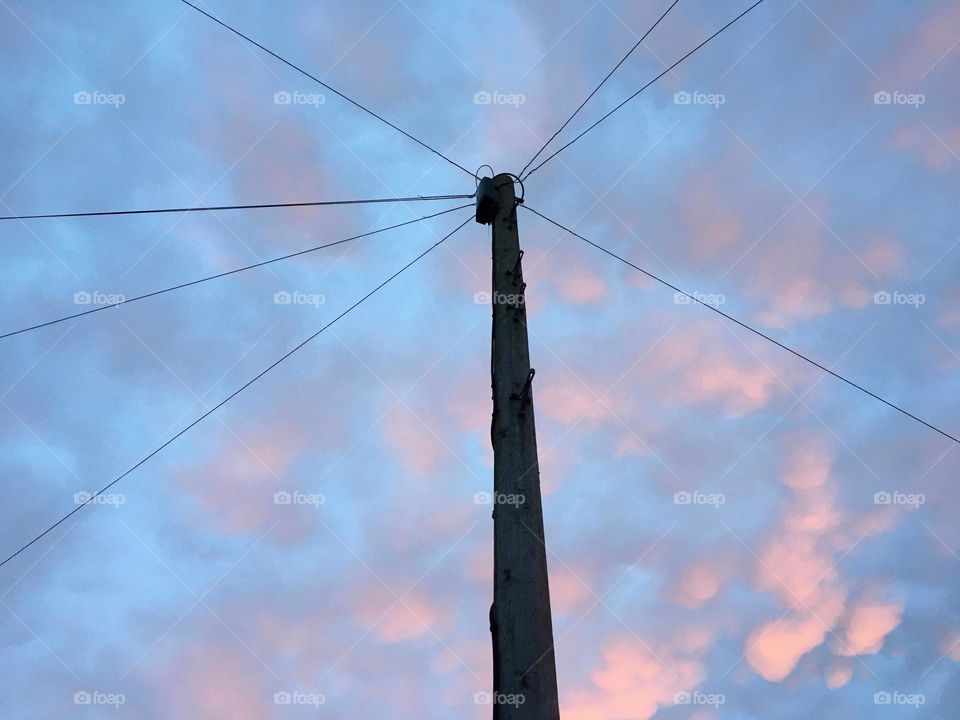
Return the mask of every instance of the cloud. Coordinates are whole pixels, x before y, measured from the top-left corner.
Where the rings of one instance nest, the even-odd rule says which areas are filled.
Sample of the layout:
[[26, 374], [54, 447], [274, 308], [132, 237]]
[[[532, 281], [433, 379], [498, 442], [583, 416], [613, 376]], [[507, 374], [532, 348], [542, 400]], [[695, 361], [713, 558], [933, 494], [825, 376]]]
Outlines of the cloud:
[[885, 638], [900, 624], [903, 607], [898, 603], [889, 603], [885, 604], [861, 604], [853, 607], [844, 629], [844, 641], [838, 648], [838, 654], [845, 656], [867, 655], [877, 653], [882, 649]]
[[801, 322], [828, 315], [838, 307], [861, 309], [867, 305], [872, 295], [869, 283], [875, 282], [875, 276], [885, 277], [899, 270], [895, 242], [887, 238], [878, 239], [872, 234], [857, 238], [845, 237], [837, 228], [833, 201], [822, 196], [806, 198], [806, 205], [797, 206], [788, 212], [776, 227], [775, 236], [767, 237], [752, 250], [738, 269], [741, 274], [750, 273], [744, 280], [749, 292], [767, 305], [757, 315], [757, 319], [768, 326], [784, 329]]
[[722, 578], [717, 569], [706, 563], [699, 563], [687, 567], [680, 577], [673, 595], [677, 602], [685, 606], [694, 608], [699, 607], [717, 595], [722, 585]]
[[409, 641], [427, 635], [438, 622], [437, 610], [422, 596], [414, 593], [404, 596], [401, 602], [386, 610], [385, 614], [377, 613], [364, 613], [361, 621], [364, 626], [372, 626], [376, 621], [375, 636], [383, 642], [390, 643]]
[[699, 323], [692, 328], [678, 328], [661, 341], [640, 364], [649, 376], [662, 378], [655, 386], [662, 400], [671, 404], [686, 405], [719, 404], [731, 417], [739, 417], [766, 407], [782, 386], [771, 370], [752, 355], [748, 349], [714, 325]]
[[601, 276], [581, 269], [570, 269], [558, 275], [555, 279], [560, 295], [564, 298], [576, 304], [583, 305], [594, 305], [604, 300], [607, 294], [607, 288]]
[[[672, 292], [521, 210], [547, 538], [564, 563], [549, 561], [557, 632], [559, 665], [564, 719], [773, 716], [788, 702], [797, 717], [815, 717], [828, 705], [846, 718], [870, 715], [869, 664], [892, 687], [916, 684], [947, 718], [956, 683], [958, 618], [935, 599], [957, 595], [956, 559], [928, 530], [953, 548], [958, 455], [829, 380], [804, 399], [829, 428], [800, 408], [781, 417], [812, 370], [702, 309], [671, 303]], [[487, 620], [492, 580], [490, 508], [471, 501], [490, 481], [489, 306], [474, 304], [473, 293], [489, 289], [489, 229], [471, 225], [335, 327], [357, 358], [327, 334], [117, 486], [128, 496], [125, 508], [87, 508], [67, 537], [56, 531], [4, 568], [6, 601], [37, 636], [11, 618], [2, 631], [12, 692], [0, 697], [0, 717], [70, 717], [74, 681], [50, 651], [107, 688], [194, 600], [157, 559], [200, 593], [238, 562], [204, 599], [237, 636], [200, 606], [144, 656], [122, 688], [143, 720], [275, 717], [275, 680], [244, 643], [291, 688], [323, 681], [330, 716], [418, 718], [428, 698], [437, 717], [488, 717], [472, 696], [489, 685], [491, 657]], [[738, 27], [758, 45], [745, 57], [735, 43], [710, 44], [702, 61], [671, 73], [525, 183], [529, 204], [692, 292], [725, 292], [724, 311], [777, 328], [775, 336], [829, 364], [876, 320], [881, 324], [843, 366], [869, 388], [889, 388], [925, 418], [956, 394], [951, 357], [918, 321], [956, 333], [956, 193], [950, 182], [960, 141], [955, 101], [960, 13], [955, 3], [874, 4], [868, 27], [853, 5], [821, 3], [825, 27], [805, 9], [765, 5]], [[210, 22], [163, 3], [123, 10], [15, 0], [7, 3], [36, 35], [10, 17], [0, 27], [9, 56], [1, 68], [7, 153], [0, 169], [8, 212], [187, 205], [200, 192], [223, 175], [209, 202], [256, 202], [472, 192], [474, 180], [335, 96], [318, 107], [273, 105], [273, 92], [318, 89]], [[110, 478], [140, 456], [194, 399], [115, 321], [122, 317], [192, 389], [226, 374], [207, 399], [224, 397], [454, 226], [454, 215], [79, 320], [61, 341], [56, 327], [4, 341], [0, 373], [5, 380], [0, 474], [13, 484], [0, 534], [13, 549], [69, 509], [73, 490]], [[478, 29], [490, 18], [485, 4], [440, 3], [409, 9], [359, 2], [332, 16], [318, 6], [233, 4], [223, 17], [315, 72], [460, 163], [516, 170], [577, 105], [546, 101], [562, 86], [588, 93], [663, 9], [620, 0], [587, 10], [577, 3], [510, 11], [496, 32], [510, 52], [491, 59]], [[33, 322], [64, 314], [76, 290], [148, 291], [205, 274], [419, 216], [447, 205], [415, 204], [190, 215], [165, 237], [173, 215], [0, 225], [7, 260], [0, 294], [11, 314]], [[721, 3], [680, 4], [649, 40], [665, 61], [730, 18]], [[568, 129], [583, 127], [662, 68], [654, 55], [638, 51]], [[93, 89], [128, 92], [121, 109], [73, 106], [76, 83], [51, 49]], [[674, 706], [676, 694], [714, 683], [732, 688], [721, 711]], [[872, 506], [872, 493], [894, 486], [929, 497], [917, 511]], [[922, 309], [875, 308], [871, 296], [884, 288], [926, 293]], [[879, 89], [925, 92], [922, 108], [877, 107], [870, 96]], [[274, 505], [273, 492], [286, 488], [327, 493], [323, 508]], [[326, 294], [321, 308], [277, 307], [272, 293], [297, 288]], [[673, 105], [676, 89], [726, 92], [722, 109]], [[397, 390], [418, 383], [407, 399], [433, 432], [400, 406], [367, 431], [394, 398], [362, 365]], [[672, 491], [724, 491], [724, 507], [676, 507]], [[479, 89], [526, 93], [523, 108], [473, 105]], [[806, 197], [800, 204], [763, 235], [795, 199], [769, 171]], [[75, 621], [110, 607], [110, 626]], [[609, 604], [579, 618], [595, 599], [578, 574]], [[421, 578], [402, 605], [370, 572], [400, 593]], [[576, 220], [625, 171], [604, 202]], [[883, 78], [877, 86], [850, 49]], [[153, 558], [119, 520], [157, 551]]]
[[257, 534], [275, 525], [275, 531], [270, 534], [271, 540], [290, 544], [302, 539], [312, 525], [309, 509], [276, 503], [274, 493], [281, 491], [309, 491], [303, 479], [291, 475], [291, 468], [304, 451], [306, 440], [295, 427], [277, 426], [271, 429], [259, 429], [255, 434], [246, 428], [236, 431], [227, 430], [220, 435], [221, 444], [211, 450], [202, 465], [179, 475], [177, 483], [193, 500], [203, 519], [200, 524], [209, 531], [213, 519], [216, 531], [228, 534]]
[[438, 467], [447, 452], [442, 441], [438, 437], [435, 430], [411, 410], [398, 405], [389, 411], [386, 418], [382, 422], [383, 435], [387, 445], [410, 473], [417, 475], [427, 475]]
[[829, 477], [831, 466], [831, 458], [820, 441], [814, 438], [795, 438], [789, 443], [786, 464], [783, 474], [783, 482], [793, 488], [802, 490], [811, 489], [823, 485]]
[[942, 173], [952, 169], [957, 160], [956, 148], [960, 148], [960, 127], [954, 128], [939, 132], [935, 132], [928, 127], [910, 125], [902, 127], [898, 130], [893, 139], [893, 147], [913, 152], [921, 158], [929, 169]]
[[573, 425], [579, 423], [596, 424], [614, 417], [613, 411], [609, 407], [611, 400], [602, 389], [589, 387], [581, 380], [572, 378], [565, 381], [549, 381], [537, 396], [537, 409], [550, 418], [565, 425]]
[[826, 679], [827, 686], [832, 690], [836, 690], [841, 688], [847, 684], [851, 679], [853, 675], [853, 669], [850, 665], [842, 664], [833, 665], [827, 672]]
[[747, 659], [753, 669], [765, 679], [771, 682], [784, 681], [793, 671], [802, 657], [823, 643], [829, 630], [843, 612], [843, 595], [836, 594], [819, 602], [816, 614], [802, 610], [791, 616], [764, 623], [753, 632], [747, 640], [746, 649]]
[[939, 647], [940, 651], [947, 657], [954, 661], [960, 662], [960, 632], [952, 632], [942, 641]]
[[564, 716], [569, 720], [608, 720], [613, 717], [634, 720], [647, 720], [655, 715], [659, 708], [672, 706], [675, 702], [677, 694], [695, 689], [703, 677], [703, 668], [697, 661], [653, 654], [642, 643], [623, 640], [610, 643], [603, 649], [603, 666], [591, 672], [593, 688], [571, 692], [564, 702]]
[[683, 200], [679, 210], [687, 225], [691, 238], [693, 257], [701, 261], [708, 261], [734, 247], [743, 239], [744, 229], [743, 220], [722, 190], [725, 182], [706, 170], [701, 170], [690, 179], [688, 189], [682, 196]]
[[268, 720], [275, 716], [276, 709], [272, 704], [272, 691], [264, 682], [261, 668], [251, 656], [234, 648], [207, 643], [182, 649], [171, 661], [159, 689], [165, 705], [171, 708], [176, 716], [205, 718], [228, 717], [240, 720]]
[[550, 573], [550, 594], [551, 604], [554, 614], [573, 614], [594, 602], [594, 597], [589, 586], [579, 573], [575, 573], [562, 567], [559, 569], [552, 569]]
[[844, 518], [834, 504], [834, 491], [825, 483], [830, 462], [824, 451], [809, 443], [794, 441], [794, 447], [783, 470], [785, 482], [796, 487], [786, 501], [780, 520], [760, 551], [757, 563], [757, 588], [773, 594], [785, 611], [776, 618], [762, 622], [747, 638], [745, 653], [750, 666], [767, 681], [781, 682], [791, 674], [802, 657], [822, 644], [843, 615], [848, 591], [836, 565], [833, 536], [841, 528]]

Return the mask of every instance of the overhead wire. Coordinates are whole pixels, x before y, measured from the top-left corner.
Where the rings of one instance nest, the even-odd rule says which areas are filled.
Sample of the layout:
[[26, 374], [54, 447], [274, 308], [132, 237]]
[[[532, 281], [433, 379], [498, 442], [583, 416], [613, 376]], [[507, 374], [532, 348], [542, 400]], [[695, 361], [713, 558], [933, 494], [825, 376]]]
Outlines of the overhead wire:
[[628, 97], [552, 154], [524, 175], [524, 179], [528, 178], [552, 159], [571, 146], [592, 130], [659, 80], [674, 69], [680, 64], [764, 2], [766, 0], [757, 0], [746, 9], [672, 64], [634, 93]]
[[954, 442], [960, 444], [960, 439], [853, 381], [834, 371], [806, 355], [777, 340], [771, 336], [711, 304], [686, 291], [653, 273], [641, 267], [543, 214], [528, 205], [523, 205], [526, 209], [548, 222], [609, 256], [642, 273], [651, 279], [669, 288], [697, 304], [708, 309], [756, 335], [766, 340], [839, 380], [875, 399]]
[[108, 304], [99, 306], [16, 330], [0, 334], [0, 340], [95, 313], [115, 308], [141, 300], [239, 273], [310, 253], [368, 237], [463, 209], [472, 204], [465, 204], [411, 220], [380, 228], [357, 235], [276, 257], [249, 265], [186, 282]]
[[614, 67], [592, 91], [573, 113], [560, 127], [541, 147], [526, 164], [518, 175], [522, 176], [530, 166], [550, 144], [569, 124], [621, 66], [643, 43], [652, 32], [677, 4], [680, 0], [674, 0], [671, 4]]
[[208, 206], [194, 206], [170, 208], [55, 213], [0, 216], [0, 221], [11, 220], [21, 220], [113, 216], [220, 211], [257, 209], [341, 206], [368, 204], [401, 203], [466, 199], [473, 198], [475, 194], [434, 195], [421, 195], [408, 197], [296, 202]]
[[462, 171], [474, 178], [474, 173], [437, 150], [365, 106], [336, 89], [317, 77], [271, 50], [188, 0], [180, 0], [185, 4], [276, 59], [317, 83], [329, 91], [385, 124]]
[[85, 507], [94, 502], [118, 483], [202, 421], [259, 380], [269, 372], [286, 360], [356, 308], [436, 248], [472, 220], [471, 216], [453, 230], [429, 247], [311, 335], [302, 341], [222, 400], [199, 416], [110, 482], [27, 542], [0, 562], [0, 568], [21, 554]]

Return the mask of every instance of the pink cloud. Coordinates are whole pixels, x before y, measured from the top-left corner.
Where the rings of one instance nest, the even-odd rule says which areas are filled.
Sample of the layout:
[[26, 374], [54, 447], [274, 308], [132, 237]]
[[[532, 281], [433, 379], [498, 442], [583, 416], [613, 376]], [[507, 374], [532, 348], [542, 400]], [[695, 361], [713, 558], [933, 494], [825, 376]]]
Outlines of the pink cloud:
[[467, 576], [471, 579], [482, 582], [492, 582], [493, 576], [493, 550], [492, 543], [475, 544], [472, 548], [469, 560], [466, 569]]
[[955, 286], [946, 292], [942, 308], [939, 312], [937, 318], [937, 324], [941, 327], [952, 332], [956, 332], [960, 331], [960, 287]]
[[792, 210], [776, 225], [774, 231], [745, 256], [740, 272], [750, 271], [744, 280], [750, 293], [764, 301], [767, 305], [757, 316], [761, 323], [777, 328], [788, 328], [796, 323], [829, 314], [837, 307], [862, 308], [869, 304], [872, 294], [867, 283], [874, 283], [874, 276], [886, 277], [900, 271], [902, 261], [897, 243], [890, 238], [869, 236], [859, 238], [834, 236], [834, 214], [829, 202], [823, 198], [813, 198]]
[[674, 636], [675, 641], [675, 645], [681, 652], [695, 656], [699, 656], [706, 652], [710, 647], [715, 638], [715, 633], [709, 629], [702, 627], [686, 627], [678, 630]]
[[306, 441], [294, 428], [275, 426], [258, 429], [256, 434], [237, 432], [237, 438], [228, 433], [221, 447], [217, 448], [200, 468], [178, 477], [177, 484], [194, 499], [203, 516], [202, 525], [209, 530], [209, 519], [215, 519], [221, 532], [241, 534], [261, 532], [276, 524], [271, 536], [287, 544], [295, 542], [311, 527], [310, 514], [304, 507], [275, 504], [274, 493], [282, 490], [307, 492], [308, 488], [299, 488], [296, 480], [289, 477], [289, 469], [302, 452]]
[[384, 438], [387, 445], [400, 460], [409, 472], [419, 475], [427, 474], [438, 467], [446, 452], [442, 442], [438, 438], [435, 430], [429, 427], [410, 410], [396, 405], [388, 413], [382, 424]]
[[794, 438], [788, 442], [789, 448], [783, 474], [783, 482], [789, 486], [798, 489], [810, 489], [823, 485], [829, 476], [831, 465], [831, 458], [819, 441], [808, 438]]
[[823, 643], [829, 631], [843, 611], [843, 595], [836, 595], [821, 603], [816, 614], [806, 612], [764, 623], [748, 637], [746, 653], [748, 662], [754, 670], [768, 681], [779, 682], [787, 678], [804, 655]]
[[955, 631], [950, 633], [941, 643], [939, 647], [940, 651], [947, 657], [954, 661], [960, 662], [960, 632]]
[[561, 567], [560, 569], [550, 571], [550, 597], [553, 610], [555, 614], [568, 614], [573, 613], [583, 606], [586, 601], [593, 602], [593, 594], [590, 588], [585, 584], [586, 580], [581, 576]]
[[[474, 432], [489, 432], [492, 410], [492, 404], [490, 397], [476, 391], [470, 380], [479, 376], [486, 375], [489, 371], [485, 369], [476, 373], [476, 368], [471, 368], [471, 372], [452, 379], [446, 383], [446, 390], [444, 394], [447, 401], [447, 410], [457, 427]], [[485, 367], [490, 367], [488, 361]]]
[[776, 531], [759, 552], [757, 583], [759, 589], [774, 592], [786, 608], [792, 607], [798, 602], [814, 608], [826, 597], [831, 595], [831, 588], [838, 579], [838, 573], [834, 565], [829, 534], [841, 523], [841, 515], [833, 506], [831, 493], [821, 488], [796, 494], [786, 508]]
[[850, 665], [842, 664], [837, 664], [828, 669], [825, 677], [827, 686], [832, 690], [838, 689], [846, 685], [852, 678], [853, 674], [853, 670]]
[[607, 293], [606, 285], [600, 276], [582, 269], [568, 270], [557, 275], [555, 279], [560, 295], [564, 298], [576, 304], [585, 305], [595, 304], [603, 300]]
[[570, 472], [574, 453], [571, 447], [571, 443], [562, 441], [550, 444], [542, 443], [539, 448], [539, 461], [541, 490], [544, 497], [553, 493], [561, 484]]
[[731, 360], [712, 362], [710, 367], [702, 367], [693, 371], [690, 376], [691, 385], [679, 392], [680, 396], [693, 402], [708, 400], [722, 400], [732, 416], [737, 417], [765, 406], [771, 397], [771, 387], [776, 381], [772, 373], [764, 369], [759, 371], [749, 370], [730, 361]]
[[614, 414], [607, 408], [611, 398], [603, 397], [603, 390], [591, 390], [578, 380], [572, 379], [560, 382], [552, 381], [537, 396], [538, 410], [544, 413], [547, 417], [567, 425], [585, 421], [595, 423], [608, 419]]
[[721, 587], [722, 577], [717, 569], [707, 564], [694, 564], [685, 569], [678, 581], [673, 593], [673, 598], [682, 605], [693, 608], [699, 607], [717, 595]]
[[865, 263], [877, 273], [884, 276], [892, 276], [902, 271], [904, 264], [904, 249], [902, 243], [889, 236], [879, 236], [872, 239], [860, 253]]
[[738, 356], [728, 350], [718, 339], [717, 327], [699, 324], [694, 328], [674, 331], [659, 344], [642, 363], [649, 377], [669, 376], [669, 381], [658, 382], [657, 391], [664, 402], [682, 405], [721, 404], [733, 418], [764, 408], [773, 397], [780, 384], [773, 372], [753, 357], [745, 347], [736, 345], [741, 352]]
[[876, 83], [875, 90], [890, 90], [890, 82], [903, 92], [911, 91], [929, 72], [948, 70], [949, 57], [944, 57], [957, 41], [956, 29], [960, 24], [960, 7], [952, 3], [934, 4], [917, 28], [908, 35], [895, 53], [891, 53], [881, 75], [884, 80], [884, 87]]
[[956, 157], [951, 149], [960, 147], [960, 128], [953, 128], [934, 135], [931, 130], [922, 126], [910, 125], [899, 129], [893, 139], [894, 146], [900, 149], [911, 151], [919, 155], [930, 169], [938, 171], [945, 171], [951, 169], [956, 161]]
[[617, 457], [623, 457], [629, 455], [649, 455], [651, 451], [648, 445], [637, 436], [629, 433], [624, 433], [618, 438], [617, 447]]
[[170, 665], [164, 682], [163, 693], [175, 716], [202, 718], [228, 717], [238, 720], [268, 720], [274, 716], [275, 708], [272, 704], [272, 689], [263, 686], [264, 669], [250, 656], [241, 650], [208, 644], [194, 644], [189, 651], [178, 654]]
[[404, 595], [399, 591], [400, 601], [390, 593], [384, 593], [378, 589], [372, 594], [358, 597], [355, 617], [362, 626], [373, 628], [373, 635], [383, 643], [396, 643], [410, 641], [437, 632], [442, 619], [443, 613], [438, 605], [429, 601], [425, 594], [414, 591]]
[[817, 548], [815, 540], [802, 535], [789, 535], [771, 542], [762, 550], [758, 585], [761, 590], [772, 591], [780, 597], [783, 604], [789, 607], [800, 598], [805, 598], [808, 602], [817, 599], [821, 585], [826, 581], [836, 580], [836, 572], [832, 565], [831, 557]]
[[691, 691], [699, 684], [703, 676], [703, 668], [698, 661], [668, 657], [659, 652], [658, 657], [638, 642], [616, 641], [607, 646], [603, 651], [604, 666], [592, 672], [593, 688], [571, 692], [563, 704], [566, 720], [609, 720], [614, 717], [635, 720], [649, 720], [660, 708], [674, 705], [678, 693]]
[[437, 617], [433, 608], [422, 598], [408, 596], [403, 599], [403, 603], [397, 605], [387, 613], [377, 626], [376, 633], [377, 637], [385, 642], [398, 642], [419, 637], [433, 628], [437, 621]]
[[740, 216], [730, 209], [731, 205], [728, 200], [720, 191], [721, 185], [719, 180], [707, 171], [702, 171], [690, 181], [690, 185], [682, 196], [684, 198], [680, 208], [681, 216], [685, 218], [692, 241], [693, 256], [700, 261], [710, 260], [722, 252], [736, 245], [743, 238], [743, 222]]
[[902, 605], [895, 603], [886, 604], [866, 604], [855, 607], [847, 621], [844, 634], [844, 643], [837, 649], [838, 655], [849, 656], [875, 654], [881, 650], [886, 636], [900, 624]]
[[790, 675], [802, 657], [822, 644], [843, 615], [847, 594], [846, 584], [840, 576], [835, 563], [833, 538], [843, 525], [843, 516], [834, 506], [834, 493], [826, 483], [828, 460], [824, 452], [808, 442], [798, 442], [784, 470], [785, 481], [797, 485], [810, 485], [812, 489], [794, 489], [784, 508], [780, 523], [760, 551], [757, 566], [757, 588], [773, 593], [787, 612], [784, 616], [763, 623], [748, 636], [745, 653], [749, 664], [759, 675], [772, 682], [780, 682]]

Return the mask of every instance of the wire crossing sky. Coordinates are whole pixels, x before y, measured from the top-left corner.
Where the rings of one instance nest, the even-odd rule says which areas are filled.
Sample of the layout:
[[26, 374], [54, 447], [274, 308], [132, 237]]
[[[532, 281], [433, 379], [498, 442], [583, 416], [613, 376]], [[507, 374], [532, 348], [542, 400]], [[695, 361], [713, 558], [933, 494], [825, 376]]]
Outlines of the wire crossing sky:
[[725, 312], [713, 305], [682, 289], [635, 264], [541, 213], [529, 205], [524, 205], [525, 209], [595, 248], [687, 298], [692, 302], [712, 311], [769, 342], [783, 349], [837, 379], [910, 418], [956, 443], [960, 444], [960, 440], [952, 435], [880, 396], [796, 350], [783, 344], [765, 333]]
[[674, 0], [663, 13], [637, 41], [631, 48], [590, 93], [567, 120], [563, 123], [557, 131], [553, 133], [521, 170], [518, 174], [521, 178], [529, 167], [546, 148], [567, 126], [630, 56], [640, 47], [650, 34], [670, 12], [680, 0]]
[[88, 217], [179, 213], [255, 209], [319, 207], [334, 206], [431, 201], [472, 198], [472, 194], [415, 196], [399, 198], [379, 198], [375, 199], [299, 202], [193, 207], [107, 211], [40, 214], [13, 216], [0, 216], [0, 220], [19, 220]]
[[75, 507], [0, 562], [2, 567], [39, 541], [85, 507], [94, 503], [118, 483], [171, 444], [255, 383], [276, 367], [288, 359], [370, 298], [465, 226], [473, 218], [469, 217], [463, 222], [357, 300], [350, 306], [270, 364], [215, 405], [210, 408], [182, 428], [160, 445], [145, 455], [128, 469], [79, 503]]
[[216, 279], [233, 275], [250, 270], [340, 245], [387, 231], [403, 227], [465, 208], [470, 204], [459, 206], [418, 218], [327, 243], [241, 267], [222, 272], [132, 297], [124, 297], [111, 304], [97, 306], [86, 310], [39, 323], [30, 326], [0, 334], [0, 340], [71, 320], [98, 312], [115, 308], [145, 299], [201, 284]]
[[[766, 0], [757, 0], [752, 5], [728, 22], [665, 69], [650, 81], [592, 124], [524, 175], [521, 173], [524, 180], [542, 167], [552, 159], [558, 155], [638, 96], [648, 88], [666, 75], [710, 42], [735, 24], [753, 10], [762, 4]], [[545, 149], [541, 148], [537, 155]]]
[[[949, 599], [960, 593], [955, 448], [960, 367], [957, 182], [960, 148], [955, 79], [960, 71], [960, 9], [949, 3], [711, 0], [529, 4], [407, 0], [103, 3], [6, 0], [0, 6], [3, 160], [0, 164], [0, 308], [0, 477], [4, 477], [0, 662], [11, 691], [0, 694], [2, 717], [270, 718], [304, 715], [371, 718], [490, 718], [490, 651], [491, 509], [505, 499], [491, 492], [490, 326], [492, 304], [519, 300], [491, 293], [489, 230], [469, 219], [446, 241], [456, 214], [471, 215], [477, 175], [519, 172], [525, 202], [556, 225], [519, 213], [538, 448], [561, 713], [565, 720], [909, 716], [921, 720], [953, 717], [960, 695], [960, 618]], [[829, 373], [876, 397], [875, 403], [838, 390]], [[323, 327], [323, 346], [301, 344]]]
[[205, 11], [187, 0], [180, 0], [182, 2], [253, 45], [312, 80], [346, 101], [395, 130], [474, 178], [475, 174], [437, 150], [403, 130], [373, 111], [327, 84], [320, 79], [280, 56], [246, 35], [240, 32], [218, 18]]

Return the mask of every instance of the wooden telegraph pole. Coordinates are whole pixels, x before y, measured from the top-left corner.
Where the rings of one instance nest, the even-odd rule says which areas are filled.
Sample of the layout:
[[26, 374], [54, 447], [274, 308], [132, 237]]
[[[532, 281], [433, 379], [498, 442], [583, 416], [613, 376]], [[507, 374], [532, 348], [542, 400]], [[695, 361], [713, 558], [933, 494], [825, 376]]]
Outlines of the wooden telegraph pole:
[[491, 437], [494, 453], [494, 600], [490, 614], [493, 649], [493, 720], [560, 720], [537, 450], [533, 406], [533, 370], [530, 366], [522, 269], [516, 210], [517, 203], [513, 175], [501, 174], [481, 182], [478, 192], [477, 221], [492, 224], [493, 290], [491, 299], [493, 322], [491, 367], [493, 396]]

